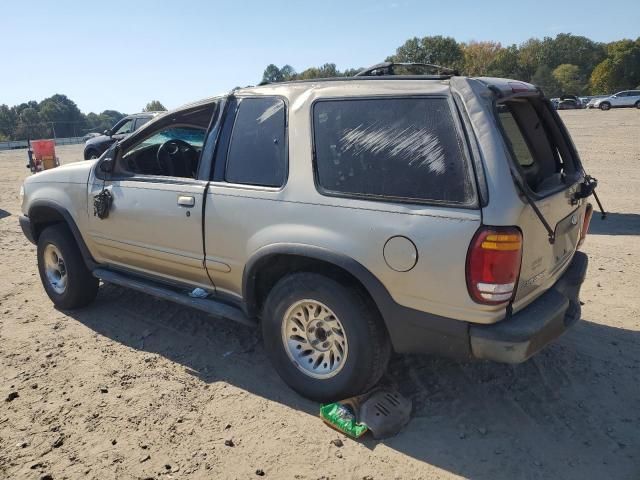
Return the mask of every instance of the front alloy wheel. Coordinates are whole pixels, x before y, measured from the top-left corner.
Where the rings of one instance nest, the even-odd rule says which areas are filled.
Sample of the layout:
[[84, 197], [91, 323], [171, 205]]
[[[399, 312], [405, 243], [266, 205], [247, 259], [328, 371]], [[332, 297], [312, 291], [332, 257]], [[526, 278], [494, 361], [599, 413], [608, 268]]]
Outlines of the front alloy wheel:
[[44, 250], [43, 256], [45, 275], [50, 286], [56, 293], [61, 295], [65, 292], [67, 284], [67, 272], [64, 260], [60, 251], [54, 244], [47, 244]]
[[46, 293], [56, 306], [63, 309], [72, 309], [87, 305], [95, 298], [98, 291], [98, 281], [87, 268], [81, 253], [71, 232], [64, 224], [55, 224], [44, 229], [38, 238], [37, 253], [39, 274]]

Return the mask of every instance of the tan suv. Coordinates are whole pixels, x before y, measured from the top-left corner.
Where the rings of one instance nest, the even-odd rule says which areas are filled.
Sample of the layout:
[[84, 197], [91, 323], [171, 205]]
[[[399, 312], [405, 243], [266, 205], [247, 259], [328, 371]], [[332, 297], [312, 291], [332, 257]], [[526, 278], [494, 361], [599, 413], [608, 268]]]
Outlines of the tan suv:
[[587, 231], [592, 208], [585, 201], [596, 185], [585, 173], [567, 131], [550, 104], [535, 86], [505, 79], [460, 77], [440, 67], [431, 75], [397, 75], [397, 64], [380, 64], [352, 78], [291, 82], [248, 88], [186, 106], [155, 119], [93, 161], [76, 163], [32, 176], [25, 181], [21, 223], [26, 237], [37, 245], [40, 276], [47, 294], [60, 309], [81, 308], [97, 295], [99, 278], [262, 329], [266, 349], [281, 377], [300, 394], [319, 400], [344, 398], [371, 388], [384, 372], [391, 350], [520, 363], [568, 329], [580, 316], [579, 290], [587, 269], [587, 256], [576, 251]]

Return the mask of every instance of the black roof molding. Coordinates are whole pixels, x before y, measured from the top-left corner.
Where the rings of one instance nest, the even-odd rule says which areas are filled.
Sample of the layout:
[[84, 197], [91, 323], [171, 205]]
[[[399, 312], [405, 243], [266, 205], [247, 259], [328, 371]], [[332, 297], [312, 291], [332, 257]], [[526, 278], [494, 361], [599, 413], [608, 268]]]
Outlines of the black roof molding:
[[452, 76], [458, 76], [459, 74], [458, 70], [434, 64], [427, 63], [407, 62], [384, 62], [366, 68], [357, 73], [354, 77], [386, 76], [391, 76], [395, 75], [394, 68], [396, 66], [413, 67], [418, 67], [435, 71], [437, 77], [448, 78]]

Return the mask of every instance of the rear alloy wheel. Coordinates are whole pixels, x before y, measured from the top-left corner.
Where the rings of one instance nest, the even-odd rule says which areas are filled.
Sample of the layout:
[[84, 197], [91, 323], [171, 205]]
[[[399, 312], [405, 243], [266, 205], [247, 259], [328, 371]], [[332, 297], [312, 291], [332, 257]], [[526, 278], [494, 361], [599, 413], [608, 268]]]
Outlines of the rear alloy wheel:
[[84, 306], [93, 301], [97, 295], [99, 282], [87, 268], [73, 236], [66, 226], [62, 224], [58, 224], [46, 228], [39, 236], [37, 250], [38, 268], [43, 287], [54, 304], [61, 309], [72, 309]]
[[604, 102], [600, 104], [599, 108], [604, 111], [610, 110], [611, 106], [608, 102]]
[[365, 392], [374, 386], [384, 373], [390, 356], [391, 348], [385, 327], [377, 310], [359, 288], [342, 284], [337, 281], [319, 274], [309, 273], [296, 273], [285, 277], [277, 283], [269, 294], [263, 310], [262, 326], [265, 348], [277, 372], [290, 387], [305, 397], [322, 402], [339, 400]]
[[314, 378], [323, 379], [331, 378], [340, 372], [346, 361], [348, 354], [348, 341], [342, 324], [336, 315], [325, 305], [315, 300], [305, 299], [292, 304], [285, 314], [282, 323], [282, 340], [291, 361], [304, 373]]
[[635, 107], [638, 109], [640, 109], [640, 101], [638, 101], [635, 103]]

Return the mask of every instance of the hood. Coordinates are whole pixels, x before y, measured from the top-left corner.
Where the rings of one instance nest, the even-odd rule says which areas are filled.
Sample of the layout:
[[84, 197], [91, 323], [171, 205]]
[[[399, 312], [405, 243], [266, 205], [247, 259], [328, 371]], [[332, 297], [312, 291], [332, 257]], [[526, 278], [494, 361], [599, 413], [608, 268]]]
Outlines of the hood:
[[24, 182], [25, 186], [36, 183], [78, 183], [87, 184], [89, 173], [95, 164], [97, 160], [86, 160], [67, 164], [51, 169], [40, 172], [26, 178]]
[[96, 145], [101, 145], [105, 143], [112, 142], [115, 140], [111, 137], [104, 135], [100, 135], [91, 138], [85, 142], [86, 147], [87, 146]]

